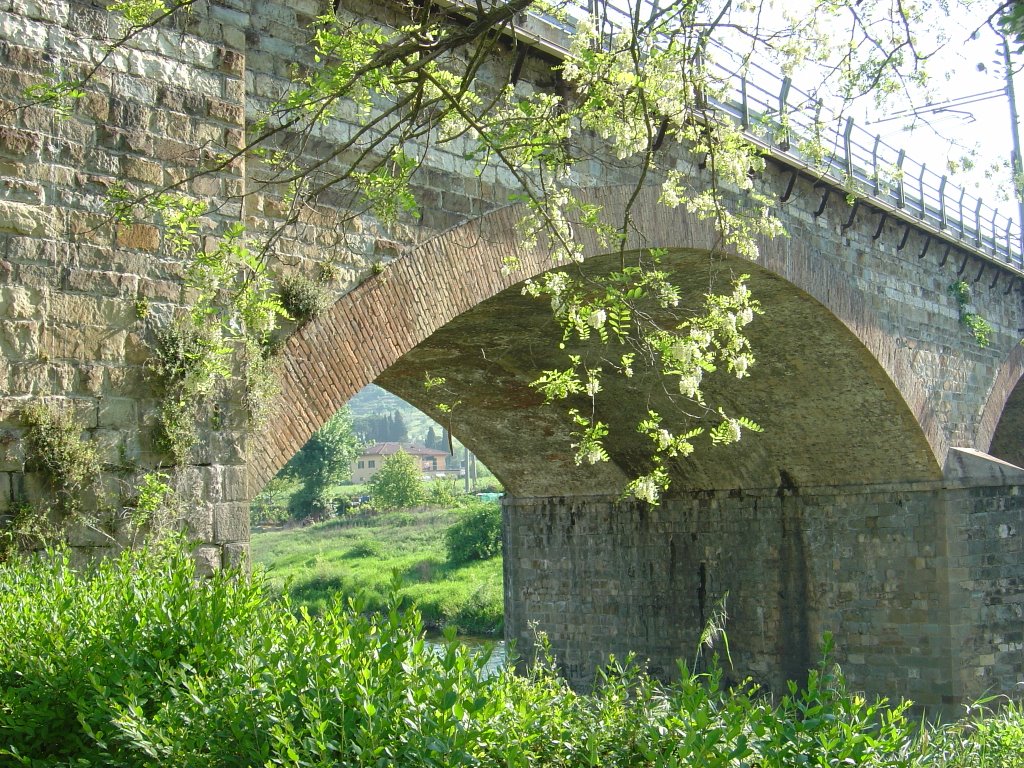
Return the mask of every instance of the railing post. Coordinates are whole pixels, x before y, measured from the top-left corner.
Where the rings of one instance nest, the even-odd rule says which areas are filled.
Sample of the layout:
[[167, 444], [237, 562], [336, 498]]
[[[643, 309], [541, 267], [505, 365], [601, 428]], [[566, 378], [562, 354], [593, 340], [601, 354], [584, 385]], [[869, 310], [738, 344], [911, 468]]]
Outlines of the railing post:
[[923, 220], [925, 219], [926, 211], [926, 203], [924, 189], [924, 178], [926, 171], [926, 164], [922, 164], [919, 176], [919, 197], [920, 205], [919, 218]]
[[854, 168], [851, 142], [851, 138], [854, 126], [854, 121], [852, 117], [848, 117], [846, 123], [844, 134], [844, 144], [846, 171], [848, 179], [853, 182]]
[[876, 196], [880, 195], [880, 182], [878, 164], [878, 151], [880, 144], [880, 135], [876, 134], [872, 152], [872, 169], [873, 191]]
[[1003, 242], [1005, 246], [1005, 254], [1007, 263], [1010, 264], [1012, 260], [1012, 252], [1010, 244], [1010, 233], [1012, 224], [1012, 220], [1007, 216], [1007, 223]]
[[975, 245], [980, 248], [982, 241], [982, 236], [980, 224], [980, 214], [982, 206], [982, 200], [978, 199], [975, 211]]
[[1017, 266], [1020, 267], [1024, 266], [1024, 219], [1019, 224], [1018, 229], [1020, 238], [1018, 243], [1020, 260]]
[[958, 219], [959, 223], [959, 239], [963, 239], [965, 232], [964, 208], [963, 204], [966, 190], [961, 187], [959, 201], [959, 215]]
[[783, 130], [779, 143], [779, 148], [783, 151], [788, 151], [790, 147], [789, 132], [787, 121], [788, 106], [787, 103], [788, 95], [792, 82], [788, 76], [783, 78], [779, 96], [779, 110], [780, 124]]
[[741, 77], [741, 125], [744, 130], [748, 130], [750, 126], [748, 97], [747, 90], [747, 80], [745, 75]]
[[945, 229], [947, 223], [947, 219], [945, 201], [945, 189], [947, 182], [947, 176], [943, 175], [940, 183], [938, 192], [939, 196], [939, 223], [940, 229]]
[[902, 171], [902, 167], [906, 156], [905, 150], [900, 149], [897, 160], [897, 188], [896, 195], [897, 199], [896, 206], [901, 209], [905, 208], [906, 202], [906, 198], [904, 180]]

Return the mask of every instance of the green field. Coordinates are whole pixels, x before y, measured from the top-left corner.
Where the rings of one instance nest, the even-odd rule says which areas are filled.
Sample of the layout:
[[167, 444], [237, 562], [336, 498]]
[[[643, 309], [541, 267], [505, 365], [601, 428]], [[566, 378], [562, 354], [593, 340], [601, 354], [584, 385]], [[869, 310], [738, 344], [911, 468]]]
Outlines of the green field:
[[459, 511], [436, 510], [397, 512], [350, 519], [341, 518], [307, 527], [273, 531], [255, 531], [251, 539], [254, 565], [264, 568], [274, 588], [288, 594], [294, 605], [304, 605], [312, 613], [321, 613], [337, 595], [365, 600], [364, 610], [385, 609], [390, 586], [396, 576], [401, 580], [400, 597], [416, 603], [428, 628], [436, 629], [453, 626], [462, 634], [500, 635], [503, 623], [502, 559], [498, 557], [466, 564], [449, 563], [444, 544], [444, 532], [458, 519]]

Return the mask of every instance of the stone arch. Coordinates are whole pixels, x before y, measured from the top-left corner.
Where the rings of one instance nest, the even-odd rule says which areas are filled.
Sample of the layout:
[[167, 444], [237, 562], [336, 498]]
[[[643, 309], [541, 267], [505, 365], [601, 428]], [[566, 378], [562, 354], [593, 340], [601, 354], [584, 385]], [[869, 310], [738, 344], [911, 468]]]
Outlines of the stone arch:
[[1024, 347], [1017, 344], [1000, 367], [982, 412], [975, 443], [977, 449], [1018, 466], [1024, 466], [1024, 387], [1021, 382], [1024, 377]]
[[[867, 302], [834, 267], [821, 264], [807, 244], [786, 240], [762, 242], [759, 262], [723, 258], [716, 264], [720, 272], [752, 272], [770, 313], [783, 304], [794, 317], [785, 323], [777, 317], [768, 328], [788, 328], [774, 347], [786, 361], [764, 364], [775, 368], [758, 390], [769, 408], [778, 408], [788, 422], [751, 457], [745, 444], [743, 460], [728, 461], [728, 472], [706, 463], [694, 471], [680, 469], [686, 487], [767, 487], [794, 482], [807, 486], [938, 478], [946, 446], [922, 385], [912, 373], [909, 358], [866, 308]], [[444, 376], [456, 355], [466, 355], [458, 339], [489, 311], [505, 313], [504, 327], [489, 330], [506, 341], [517, 335], [517, 322], [540, 334], [539, 325], [527, 323], [527, 315], [547, 316], [526, 306], [514, 284], [552, 268], [550, 256], [541, 249], [522, 250], [516, 237], [517, 207], [501, 208], [421, 244], [336, 302], [325, 314], [290, 338], [285, 351], [280, 412], [287, 415], [278, 429], [258, 437], [251, 458], [250, 478], [256, 488], [268, 479], [331, 414], [367, 383], [375, 381], [429, 412], [430, 405], [421, 390], [425, 370]], [[531, 366], [510, 357], [495, 364], [486, 358], [490, 342], [482, 336], [475, 354], [489, 364], [465, 369], [457, 388], [477, 386], [475, 415], [465, 408], [464, 431], [489, 435], [471, 446], [517, 496], [618, 492], [626, 475], [642, 468], [644, 447], [628, 438], [610, 467], [576, 468], [569, 450], [571, 424], [540, 406], [539, 397], [525, 386], [545, 366], [541, 346], [514, 354], [533, 358]], [[719, 242], [714, 226], [680, 210], [670, 211], [657, 205], [656, 190], [647, 190], [631, 211], [635, 229], [627, 248], [666, 248], [675, 269], [706, 263]], [[522, 447], [533, 455], [516, 459], [517, 469], [501, 468], [515, 446], [499, 451], [488, 461], [486, 445], [504, 432], [525, 428], [544, 437]], [[629, 189], [592, 190], [588, 196], [611, 212], [624, 210]], [[608, 255], [589, 233], [579, 235], [590, 263]], [[800, 386], [785, 388], [786, 366], [803, 370]], [[522, 267], [512, 276], [502, 273], [502, 260], [510, 255], [518, 258]], [[803, 449], [800, 458], [782, 456], [799, 436]], [[828, 360], [811, 360], [813, 344], [825, 345]], [[799, 400], [814, 394], [817, 403], [806, 411]], [[725, 400], [744, 408], [735, 395], [726, 391]], [[547, 480], [537, 481], [539, 468], [549, 467]], [[504, 422], [493, 421], [500, 407], [505, 407]], [[856, 429], [835, 421], [857, 420]], [[782, 354], [787, 343], [798, 350]], [[602, 415], [614, 422], [616, 413]]]

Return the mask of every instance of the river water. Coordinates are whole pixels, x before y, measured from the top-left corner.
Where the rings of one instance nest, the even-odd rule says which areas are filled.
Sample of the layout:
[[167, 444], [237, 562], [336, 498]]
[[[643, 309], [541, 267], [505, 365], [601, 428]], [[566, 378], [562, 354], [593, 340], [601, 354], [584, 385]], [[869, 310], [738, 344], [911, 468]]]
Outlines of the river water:
[[[485, 654], [490, 650], [490, 656], [484, 668], [485, 674], [494, 674], [505, 666], [507, 659], [507, 653], [504, 641], [472, 636], [458, 636], [456, 640], [476, 653]], [[439, 636], [430, 636], [426, 638], [426, 643], [429, 647], [439, 650], [444, 646], [443, 638]]]

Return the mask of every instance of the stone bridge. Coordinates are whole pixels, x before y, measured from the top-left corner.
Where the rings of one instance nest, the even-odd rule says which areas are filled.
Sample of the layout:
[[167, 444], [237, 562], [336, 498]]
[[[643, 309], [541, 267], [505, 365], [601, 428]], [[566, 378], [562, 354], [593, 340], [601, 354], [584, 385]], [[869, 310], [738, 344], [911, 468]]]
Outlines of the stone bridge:
[[[391, 232], [367, 223], [357, 237], [339, 240], [325, 218], [289, 230], [280, 247], [290, 269], [336, 258], [342, 269], [333, 306], [288, 338], [280, 357], [282, 391], [272, 425], [249, 436], [237, 401], [227, 400], [176, 480], [201, 562], [211, 568], [243, 558], [249, 542], [248, 501], [322, 423], [362, 387], [374, 381], [443, 421], [504, 482], [506, 634], [528, 652], [534, 627], [546, 632], [569, 680], [584, 687], [607, 655], [637, 651], [657, 674], [672, 677], [677, 659], [693, 660], [701, 627], [725, 595], [735, 677], [751, 676], [777, 690], [815, 664], [822, 633], [835, 633], [838, 659], [854, 686], [949, 710], [989, 690], [1015, 695], [1024, 666], [1024, 509], [1021, 272], [1017, 266], [877, 200], [852, 211], [841, 195], [823, 196], [827, 183], [776, 157], [757, 182], [774, 196], [789, 237], [763, 241], [758, 262], [717, 256], [717, 234], [708, 222], [657, 206], [655, 189], [644, 193], [634, 206], [634, 249], [662, 248], [693, 299], [742, 271], [767, 311], [749, 330], [759, 360], [754, 378], [715, 390], [713, 397], [758, 421], [766, 431], [673, 465], [673, 495], [657, 508], [618, 500], [625, 479], [646, 466], [646, 449], [629, 418], [660, 401], [642, 386], [611, 391], [599, 416], [618, 431], [607, 465], [576, 467], [565, 414], [544, 404], [528, 383], [561, 361], [551, 314], [521, 292], [520, 282], [553, 267], [548, 252], [519, 245], [516, 208], [506, 204], [514, 182], [499, 173], [477, 177], [455, 151], [430, 156], [421, 178], [424, 216]], [[0, 514], [45, 492], [25, 458], [21, 412], [34, 399], [71, 407], [104, 453], [111, 485], [165, 462], [151, 438], [158, 398], [146, 367], [156, 327], [189, 303], [180, 265], [161, 250], [160, 231], [148, 224], [105, 226], [102, 198], [116, 178], [153, 188], [187, 179], [200, 147], [237, 147], [260, 107], [286, 87], [292, 62], [307, 60], [307, 25], [321, 10], [318, 0], [213, 0], [108, 60], [70, 118], [25, 103], [24, 90], [55, 68], [75, 71], [96, 57], [95, 41], [116, 32], [106, 11], [64, 0], [0, 0], [0, 401]], [[253, 183], [244, 165], [188, 182], [191, 194], [222, 203], [220, 215], [265, 228], [282, 218], [280, 200]], [[963, 326], [949, 286], [962, 278], [972, 283], [974, 307], [995, 329], [984, 349]], [[586, 197], [613, 212], [626, 205], [628, 177], [591, 178]], [[425, 374], [442, 376], [458, 407], [445, 416], [422, 386]], [[79, 527], [69, 533], [73, 546], [101, 554], [111, 551], [117, 540]], [[550, 60], [543, 50], [526, 59], [526, 77], [550, 85]], [[614, 267], [612, 256], [583, 234], [588, 265]], [[510, 277], [501, 271], [503, 257], [515, 254], [524, 266]]]

